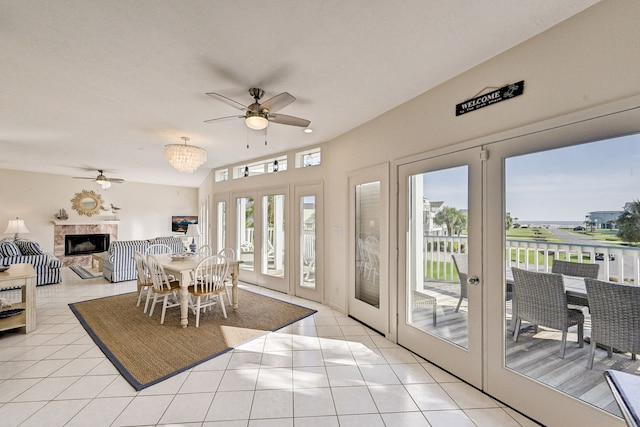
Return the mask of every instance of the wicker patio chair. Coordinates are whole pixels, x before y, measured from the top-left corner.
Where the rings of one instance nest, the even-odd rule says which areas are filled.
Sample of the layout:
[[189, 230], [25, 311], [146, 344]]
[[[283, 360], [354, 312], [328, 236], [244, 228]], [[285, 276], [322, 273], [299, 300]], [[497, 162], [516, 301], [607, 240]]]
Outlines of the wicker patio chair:
[[584, 325], [584, 315], [580, 310], [568, 308], [566, 294], [561, 274], [535, 272], [512, 267], [514, 281], [514, 299], [517, 304], [517, 310], [514, 331], [514, 342], [517, 342], [520, 330], [521, 320], [527, 321], [533, 324], [543, 326], [562, 331], [562, 340], [560, 350], [560, 358], [564, 358], [568, 328], [578, 325], [578, 342], [581, 349], [584, 345], [583, 341]]
[[468, 262], [467, 255], [463, 254], [459, 254], [455, 255], [452, 254], [451, 256], [456, 269], [458, 273], [460, 285], [461, 286], [460, 295], [455, 311], [458, 312], [463, 299], [467, 298], [468, 294], [467, 290], [468, 286], [468, 281], [467, 283], [468, 275]]
[[599, 264], [588, 264], [584, 263], [563, 261], [554, 259], [552, 265], [552, 273], [562, 274], [564, 275], [597, 279], [599, 270]]
[[587, 368], [592, 369], [595, 352], [597, 344], [608, 347], [608, 357], [612, 357], [613, 349], [625, 352], [631, 352], [632, 360], [636, 360], [636, 354], [640, 352], [640, 287], [608, 282], [587, 278], [585, 280], [591, 318], [591, 341]]

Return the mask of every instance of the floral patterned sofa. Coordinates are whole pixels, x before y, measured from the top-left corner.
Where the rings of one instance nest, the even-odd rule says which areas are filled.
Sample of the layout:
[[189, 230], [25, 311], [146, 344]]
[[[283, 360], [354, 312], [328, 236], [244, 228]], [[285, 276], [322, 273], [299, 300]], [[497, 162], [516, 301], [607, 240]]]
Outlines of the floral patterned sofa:
[[23, 263], [28, 263], [32, 265], [36, 272], [36, 285], [40, 285], [55, 284], [60, 282], [61, 278], [60, 270], [62, 265], [62, 261], [51, 254], [46, 253], [42, 250], [37, 242], [25, 239], [20, 239], [6, 238], [0, 241], [0, 265], [7, 265]]

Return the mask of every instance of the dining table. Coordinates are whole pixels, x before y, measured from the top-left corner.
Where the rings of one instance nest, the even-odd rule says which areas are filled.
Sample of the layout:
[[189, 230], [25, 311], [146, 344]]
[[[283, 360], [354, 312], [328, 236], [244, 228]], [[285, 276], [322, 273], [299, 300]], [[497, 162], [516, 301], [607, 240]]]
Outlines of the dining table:
[[[189, 295], [188, 288], [190, 284], [196, 268], [199, 263], [206, 257], [197, 253], [193, 255], [180, 256], [164, 255], [156, 255], [157, 260], [164, 269], [165, 273], [173, 275], [179, 281], [180, 289], [180, 303], [181, 316], [180, 324], [185, 329], [188, 325]], [[232, 306], [233, 310], [238, 310], [238, 279], [240, 270], [239, 266], [243, 262], [239, 260], [227, 260], [229, 267], [229, 272], [232, 282]]]

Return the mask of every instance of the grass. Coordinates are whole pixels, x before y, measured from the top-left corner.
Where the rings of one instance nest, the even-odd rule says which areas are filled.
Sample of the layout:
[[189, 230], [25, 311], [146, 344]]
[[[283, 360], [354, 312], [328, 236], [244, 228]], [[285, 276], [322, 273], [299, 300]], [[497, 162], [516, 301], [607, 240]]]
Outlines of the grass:
[[546, 229], [541, 227], [525, 228], [519, 227], [521, 228], [512, 228], [508, 230], [506, 234], [508, 238], [519, 240], [528, 240], [550, 242], [560, 242], [561, 240], [554, 236]]

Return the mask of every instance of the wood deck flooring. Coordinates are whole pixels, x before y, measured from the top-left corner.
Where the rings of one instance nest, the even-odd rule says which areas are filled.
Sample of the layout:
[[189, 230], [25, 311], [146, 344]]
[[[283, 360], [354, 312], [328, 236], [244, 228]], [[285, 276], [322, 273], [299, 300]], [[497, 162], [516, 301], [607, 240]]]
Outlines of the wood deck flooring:
[[[506, 367], [516, 372], [618, 416], [622, 416], [605, 379], [603, 371], [610, 369], [640, 375], [640, 360], [632, 361], [630, 353], [613, 353], [613, 358], [608, 358], [606, 350], [598, 348], [595, 354], [593, 369], [587, 370], [587, 362], [590, 344], [585, 342], [581, 349], [577, 342], [577, 327], [569, 329], [564, 360], [559, 355], [561, 332], [541, 327], [529, 327], [524, 323], [517, 343], [513, 342], [513, 334], [509, 331], [511, 320], [511, 302], [507, 301], [506, 306], [507, 316], [505, 323]], [[451, 289], [443, 285], [425, 286], [424, 291], [438, 299], [437, 326], [432, 326], [432, 313], [431, 308], [422, 307], [413, 309], [411, 313], [411, 323], [424, 331], [447, 339], [456, 344], [466, 348], [467, 344], [467, 305], [464, 299], [459, 312], [454, 311], [458, 298]], [[590, 317], [588, 311], [585, 307], [585, 338], [590, 336]]]

